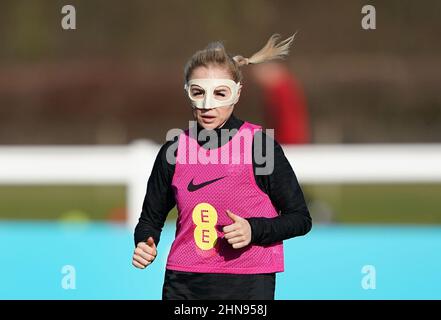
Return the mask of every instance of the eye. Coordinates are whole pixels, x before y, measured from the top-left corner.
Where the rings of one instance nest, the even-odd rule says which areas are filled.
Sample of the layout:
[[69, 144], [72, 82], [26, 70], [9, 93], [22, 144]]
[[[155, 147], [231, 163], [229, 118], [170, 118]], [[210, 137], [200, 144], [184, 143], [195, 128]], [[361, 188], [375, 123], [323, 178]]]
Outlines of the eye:
[[202, 97], [204, 94], [204, 90], [196, 88], [192, 88], [190, 92], [192, 97]]
[[227, 100], [231, 95], [231, 89], [226, 86], [223, 85], [216, 88], [215, 89], [213, 93], [214, 93], [216, 99], [221, 100]]

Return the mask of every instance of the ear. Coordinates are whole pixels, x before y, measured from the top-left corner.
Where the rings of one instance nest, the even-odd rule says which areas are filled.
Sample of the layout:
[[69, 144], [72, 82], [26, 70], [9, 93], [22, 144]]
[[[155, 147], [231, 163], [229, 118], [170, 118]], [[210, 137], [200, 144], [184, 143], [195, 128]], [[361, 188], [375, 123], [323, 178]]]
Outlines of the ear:
[[241, 83], [237, 92], [237, 102], [236, 103], [239, 101], [242, 87], [243, 86]]
[[239, 90], [238, 88], [237, 93], [236, 102], [233, 104], [232, 105], [233, 108], [238, 101], [239, 101], [241, 90], [243, 85], [241, 83], [239, 86]]

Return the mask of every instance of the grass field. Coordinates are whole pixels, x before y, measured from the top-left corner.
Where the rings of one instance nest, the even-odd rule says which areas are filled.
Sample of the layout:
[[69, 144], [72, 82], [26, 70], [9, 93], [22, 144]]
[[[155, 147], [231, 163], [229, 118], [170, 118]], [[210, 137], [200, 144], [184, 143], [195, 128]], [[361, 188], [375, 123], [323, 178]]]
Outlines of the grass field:
[[[303, 189], [315, 222], [338, 222], [327, 225], [316, 223], [309, 235], [285, 241], [285, 272], [277, 275], [276, 299], [439, 299], [441, 290], [440, 272], [441, 185], [400, 185], [384, 184], [379, 185], [305, 185]], [[160, 299], [166, 259], [175, 231], [176, 209], [171, 210], [161, 238], [158, 261], [147, 270], [136, 270], [130, 263], [133, 250], [133, 231], [122, 224], [101, 223], [108, 220], [124, 221], [126, 199], [124, 186], [0, 186], [0, 197], [0, 262], [3, 267], [0, 277], [0, 299]], [[76, 269], [76, 290], [67, 290], [62, 287], [64, 274], [62, 268], [67, 265]], [[375, 267], [376, 276], [376, 290], [363, 288], [363, 269], [366, 265]], [[28, 255], [19, 255], [14, 248], [25, 245], [31, 238], [34, 244]], [[78, 224], [68, 222], [75, 220], [92, 220], [94, 223]], [[67, 223], [55, 223], [47, 220], [63, 220]], [[431, 227], [423, 224], [438, 224]]]
[[105, 220], [111, 218], [118, 218], [124, 210], [126, 203], [125, 186], [0, 186], [0, 218], [11, 220], [40, 219], [47, 220], [85, 218], [85, 216], [93, 220]]
[[[441, 184], [381, 184], [379, 185], [304, 185], [303, 189], [314, 219], [318, 221], [349, 223], [396, 223], [441, 224]], [[124, 221], [126, 199], [124, 186], [0, 186], [0, 219], [17, 220], [37, 219], [46, 220], [62, 219], [67, 220], [83, 219], [98, 220], [109, 220]], [[172, 209], [168, 217], [169, 221], [176, 218], [176, 210]]]
[[[414, 223], [429, 224], [434, 223], [441, 224], [441, 184], [421, 184], [397, 185], [391, 184], [371, 185], [368, 184], [364, 185], [310, 185], [304, 187], [305, 197], [310, 200], [318, 199], [329, 205], [333, 213], [333, 222], [356, 223]], [[312, 213], [314, 214], [314, 208], [311, 208]], [[317, 216], [320, 213], [315, 212]]]

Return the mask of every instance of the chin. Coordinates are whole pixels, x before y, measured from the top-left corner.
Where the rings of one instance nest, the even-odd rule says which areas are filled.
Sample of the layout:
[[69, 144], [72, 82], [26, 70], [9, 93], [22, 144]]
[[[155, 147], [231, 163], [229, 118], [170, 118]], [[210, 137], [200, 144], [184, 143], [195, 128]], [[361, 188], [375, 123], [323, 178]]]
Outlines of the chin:
[[207, 124], [202, 122], [202, 123], [199, 124], [205, 129], [210, 130], [214, 129], [218, 127], [218, 124]]
[[206, 122], [202, 119], [200, 119], [199, 122], [200, 125], [204, 128], [209, 130], [217, 128], [221, 123], [220, 121]]

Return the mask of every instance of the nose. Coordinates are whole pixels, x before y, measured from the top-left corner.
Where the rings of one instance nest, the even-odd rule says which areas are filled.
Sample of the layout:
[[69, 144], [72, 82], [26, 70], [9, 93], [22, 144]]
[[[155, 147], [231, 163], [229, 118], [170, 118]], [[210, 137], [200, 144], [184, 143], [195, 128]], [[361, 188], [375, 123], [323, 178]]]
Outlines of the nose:
[[207, 95], [204, 99], [202, 107], [203, 110], [207, 110], [212, 109], [210, 106], [210, 99], [208, 99]]

